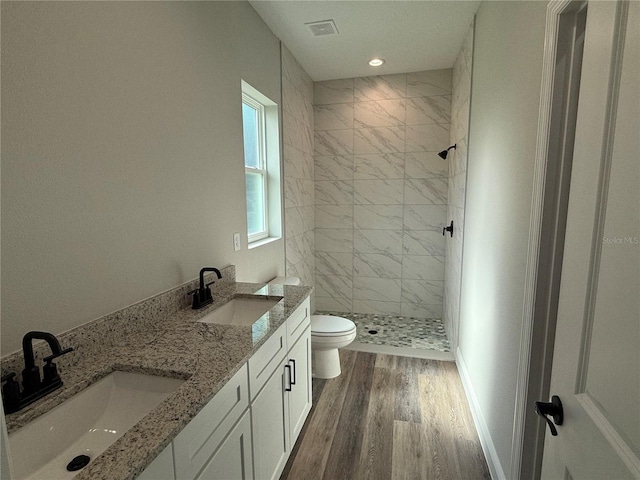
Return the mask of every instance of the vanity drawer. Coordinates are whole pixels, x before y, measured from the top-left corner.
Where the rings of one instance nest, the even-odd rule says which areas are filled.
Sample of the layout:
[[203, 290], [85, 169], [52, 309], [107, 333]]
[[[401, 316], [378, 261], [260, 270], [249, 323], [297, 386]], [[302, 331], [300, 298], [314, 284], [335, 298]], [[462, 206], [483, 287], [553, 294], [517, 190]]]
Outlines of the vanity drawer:
[[210, 458], [249, 405], [247, 374], [247, 368], [246, 363], [227, 383], [202, 410], [180, 433], [173, 441], [176, 477], [180, 479], [194, 478]]
[[249, 380], [250, 398], [254, 399], [274, 371], [285, 357], [287, 350], [286, 333], [287, 335], [287, 322], [284, 322], [272, 335], [252, 356], [248, 362]]
[[310, 301], [308, 297], [290, 316], [287, 321], [287, 343], [290, 349], [295, 344], [298, 339], [305, 331], [310, 324]]

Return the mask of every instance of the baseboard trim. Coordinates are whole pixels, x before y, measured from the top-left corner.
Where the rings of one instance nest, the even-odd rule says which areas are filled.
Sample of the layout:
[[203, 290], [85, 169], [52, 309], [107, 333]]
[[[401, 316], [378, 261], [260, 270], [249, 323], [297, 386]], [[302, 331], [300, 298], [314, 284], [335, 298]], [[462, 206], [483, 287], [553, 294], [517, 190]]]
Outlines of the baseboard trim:
[[489, 469], [492, 480], [507, 480], [505, 474], [499, 459], [485, 420], [481, 410], [462, 354], [458, 347], [455, 354], [456, 362], [463, 386], [481, 444]]
[[346, 349], [356, 351], [402, 356], [444, 361], [455, 361], [454, 354], [451, 352], [443, 352], [432, 350], [419, 349], [406, 347], [401, 347], [354, 342], [345, 348]]

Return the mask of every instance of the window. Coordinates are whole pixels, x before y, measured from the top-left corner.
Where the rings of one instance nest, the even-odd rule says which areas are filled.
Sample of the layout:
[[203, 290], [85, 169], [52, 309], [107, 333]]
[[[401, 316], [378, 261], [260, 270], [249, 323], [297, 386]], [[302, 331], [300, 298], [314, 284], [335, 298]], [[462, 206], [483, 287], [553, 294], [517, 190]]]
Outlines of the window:
[[248, 84], [242, 81], [242, 109], [245, 177], [247, 210], [247, 229], [249, 248], [259, 245], [270, 239], [275, 239], [281, 237], [281, 206], [280, 193], [278, 115], [277, 105]]
[[267, 173], [264, 143], [264, 107], [247, 95], [243, 95], [242, 113], [243, 121], [244, 153], [246, 188], [248, 234], [249, 243], [268, 237], [267, 188]]

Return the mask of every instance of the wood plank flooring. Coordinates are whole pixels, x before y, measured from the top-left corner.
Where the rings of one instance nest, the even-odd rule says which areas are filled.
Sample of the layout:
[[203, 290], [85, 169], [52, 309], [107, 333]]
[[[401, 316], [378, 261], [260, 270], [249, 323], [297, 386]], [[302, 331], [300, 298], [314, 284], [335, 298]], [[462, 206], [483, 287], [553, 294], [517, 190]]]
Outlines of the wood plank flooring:
[[370, 353], [340, 350], [342, 373], [338, 378], [329, 380], [313, 379], [313, 407], [280, 480], [416, 480], [420, 479], [465, 480], [490, 479], [489, 473], [457, 370], [454, 363]]

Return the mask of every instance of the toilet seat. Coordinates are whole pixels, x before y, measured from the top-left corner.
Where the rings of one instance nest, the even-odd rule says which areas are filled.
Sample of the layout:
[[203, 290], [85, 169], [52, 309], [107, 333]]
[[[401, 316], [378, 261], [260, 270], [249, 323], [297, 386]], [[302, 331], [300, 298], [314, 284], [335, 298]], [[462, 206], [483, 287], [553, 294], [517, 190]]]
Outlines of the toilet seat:
[[311, 315], [311, 335], [317, 337], [340, 337], [350, 335], [355, 332], [356, 328], [355, 324], [352, 321], [342, 317], [327, 315]]

